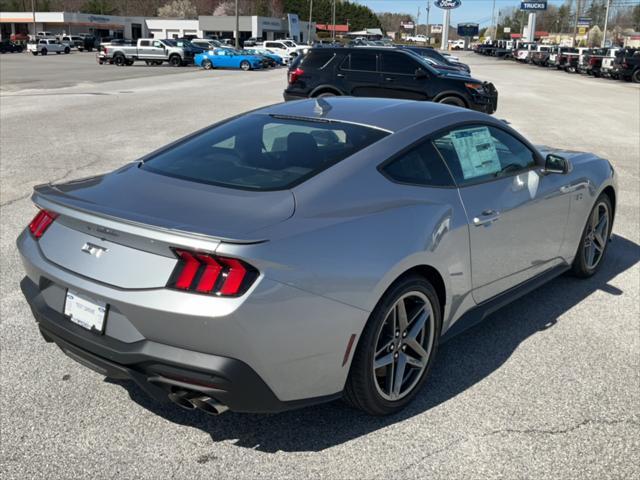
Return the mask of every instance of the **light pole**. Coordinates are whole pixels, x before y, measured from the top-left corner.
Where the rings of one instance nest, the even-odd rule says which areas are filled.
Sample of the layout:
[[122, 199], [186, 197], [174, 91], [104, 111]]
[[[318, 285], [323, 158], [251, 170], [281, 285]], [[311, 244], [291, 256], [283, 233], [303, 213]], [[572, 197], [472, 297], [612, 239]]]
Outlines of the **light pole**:
[[493, 35], [492, 42], [495, 42], [497, 35], [497, 27], [495, 21], [495, 12], [496, 0], [493, 0], [492, 9], [492, 19]]
[[603, 48], [605, 47], [607, 34], [608, 20], [610, 6], [611, 0], [607, 0], [607, 4], [605, 17], [604, 28], [603, 37], [601, 47]]
[[430, 37], [429, 24], [430, 8], [430, 4], [428, 0], [426, 8], [427, 15], [426, 18], [426, 34], [427, 44], [430, 44]]
[[33, 32], [34, 40], [36, 37], [36, 28], [35, 9], [35, 0], [32, 0], [31, 2], [32, 12]]
[[308, 31], [308, 35], [307, 42], [311, 45], [311, 33], [312, 25], [311, 27], [312, 20], [313, 4], [313, 0], [310, 0], [309, 15]]
[[235, 0], [235, 49], [239, 49], [240, 45], [239, 44], [239, 13], [238, 0]]
[[335, 42], [336, 16], [336, 0], [333, 0], [332, 3], [332, 42]]

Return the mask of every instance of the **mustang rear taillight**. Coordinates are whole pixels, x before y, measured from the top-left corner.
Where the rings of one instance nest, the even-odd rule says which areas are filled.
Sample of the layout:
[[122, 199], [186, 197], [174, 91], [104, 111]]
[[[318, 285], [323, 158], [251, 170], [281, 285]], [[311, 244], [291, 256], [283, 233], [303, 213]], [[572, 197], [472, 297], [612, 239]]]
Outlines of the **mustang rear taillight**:
[[42, 209], [36, 214], [36, 215], [29, 225], [29, 229], [34, 238], [39, 239], [45, 232], [53, 222], [58, 216], [56, 213]]
[[238, 296], [245, 293], [258, 276], [258, 271], [253, 267], [242, 261], [237, 259], [179, 249], [175, 249], [174, 252], [179, 260], [166, 287], [180, 290], [220, 296]]
[[296, 68], [296, 69], [290, 72], [289, 75], [289, 84], [293, 85], [292, 84], [296, 83], [300, 76], [304, 74], [304, 70], [300, 68]]

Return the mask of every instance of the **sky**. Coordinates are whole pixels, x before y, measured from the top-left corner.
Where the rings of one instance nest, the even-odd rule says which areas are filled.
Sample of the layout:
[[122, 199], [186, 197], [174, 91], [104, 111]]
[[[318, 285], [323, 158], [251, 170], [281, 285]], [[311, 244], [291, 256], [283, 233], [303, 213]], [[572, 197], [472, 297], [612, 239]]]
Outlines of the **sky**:
[[[452, 25], [469, 22], [479, 23], [481, 27], [490, 25], [491, 23], [493, 0], [462, 0], [462, 6], [456, 9], [452, 10], [451, 21]], [[376, 12], [383, 12], [406, 13], [416, 16], [420, 6], [420, 24], [426, 23], [426, 12], [427, 0], [356, 0], [359, 4], [366, 5]], [[444, 11], [434, 6], [433, 0], [428, 0], [431, 6], [430, 11], [429, 24], [442, 23], [442, 19]], [[496, 8], [496, 16], [498, 10], [502, 8], [521, 5], [519, 0], [495, 0]], [[565, 0], [548, 0], [549, 4], [561, 5]]]

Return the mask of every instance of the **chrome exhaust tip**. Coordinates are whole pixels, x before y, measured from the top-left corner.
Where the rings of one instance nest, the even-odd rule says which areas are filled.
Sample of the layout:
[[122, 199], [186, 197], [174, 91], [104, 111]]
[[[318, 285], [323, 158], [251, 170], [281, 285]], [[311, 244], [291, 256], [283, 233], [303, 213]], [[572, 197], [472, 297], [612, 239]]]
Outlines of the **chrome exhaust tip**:
[[173, 392], [168, 395], [169, 400], [170, 400], [175, 404], [183, 409], [193, 411], [196, 407], [192, 400], [194, 393], [183, 390], [178, 390], [180, 391]]
[[210, 397], [206, 396], [200, 396], [191, 399], [191, 403], [197, 408], [202, 411], [210, 415], [219, 415], [225, 412], [229, 409], [227, 406], [222, 404], [216, 400]]

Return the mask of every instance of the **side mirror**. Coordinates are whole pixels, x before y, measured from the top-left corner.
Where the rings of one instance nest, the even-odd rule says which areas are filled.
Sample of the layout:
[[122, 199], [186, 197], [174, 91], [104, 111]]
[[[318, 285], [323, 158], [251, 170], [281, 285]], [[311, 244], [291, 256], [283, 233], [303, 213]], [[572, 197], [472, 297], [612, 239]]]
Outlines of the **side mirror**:
[[428, 78], [428, 74], [423, 69], [419, 68], [415, 70], [415, 78], [418, 79], [424, 79]]
[[572, 171], [572, 163], [567, 159], [563, 157], [553, 154], [548, 154], [545, 161], [545, 167], [544, 172], [547, 174], [566, 174]]

